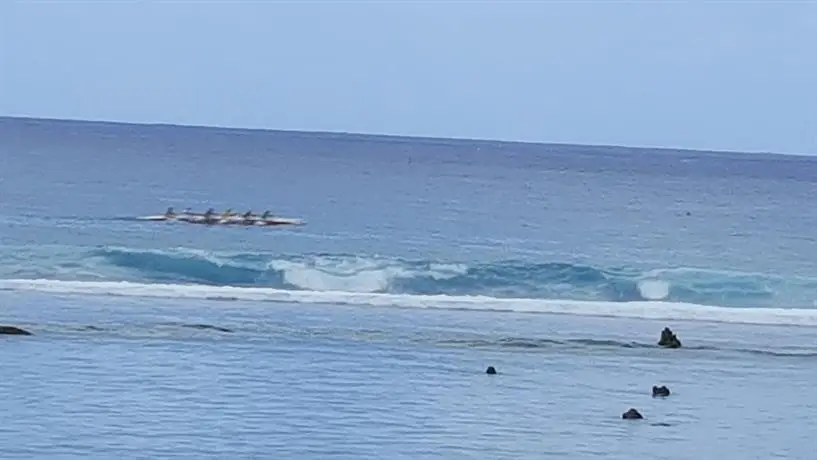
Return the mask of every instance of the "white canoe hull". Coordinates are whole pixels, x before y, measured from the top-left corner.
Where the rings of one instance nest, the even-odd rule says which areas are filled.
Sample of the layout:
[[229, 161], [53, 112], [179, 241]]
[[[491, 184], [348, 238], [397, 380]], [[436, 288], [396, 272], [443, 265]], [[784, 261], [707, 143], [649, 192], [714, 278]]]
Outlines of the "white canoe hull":
[[155, 216], [143, 216], [135, 218], [138, 220], [145, 221], [163, 221], [174, 220], [163, 215], [157, 215]]

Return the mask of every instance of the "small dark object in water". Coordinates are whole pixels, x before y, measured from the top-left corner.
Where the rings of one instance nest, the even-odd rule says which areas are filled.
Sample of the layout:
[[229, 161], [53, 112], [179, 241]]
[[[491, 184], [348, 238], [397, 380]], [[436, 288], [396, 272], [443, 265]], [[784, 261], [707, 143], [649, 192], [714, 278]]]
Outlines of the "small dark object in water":
[[622, 419], [634, 420], [637, 419], [643, 419], [643, 417], [636, 409], [632, 408], [626, 412], [622, 414]]
[[652, 389], [652, 396], [655, 397], [666, 397], [670, 395], [670, 391], [668, 387], [661, 385], [663, 386], [653, 386]]
[[660, 339], [658, 345], [665, 348], [679, 348], [682, 346], [680, 341], [675, 334], [671, 331], [669, 327], [665, 327], [665, 329], [661, 333]]
[[486, 371], [486, 374], [493, 375], [497, 374], [497, 373], [496, 369], [492, 366], [489, 366]]
[[213, 330], [226, 333], [231, 333], [234, 332], [230, 329], [218, 326], [211, 325], [207, 324], [185, 324], [184, 327], [206, 330]]
[[32, 333], [17, 327], [11, 326], [0, 325], [0, 334], [5, 335], [33, 335]]

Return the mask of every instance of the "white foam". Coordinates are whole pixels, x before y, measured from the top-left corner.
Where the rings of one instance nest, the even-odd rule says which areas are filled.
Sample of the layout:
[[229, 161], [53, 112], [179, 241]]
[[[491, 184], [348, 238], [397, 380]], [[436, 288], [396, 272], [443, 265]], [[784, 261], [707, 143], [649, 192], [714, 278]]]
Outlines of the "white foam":
[[302, 289], [317, 291], [373, 292], [382, 291], [388, 287], [391, 280], [397, 276], [406, 275], [406, 271], [398, 267], [389, 267], [381, 268], [377, 267], [365, 268], [356, 267], [334, 266], [334, 270], [321, 267], [311, 267], [301, 262], [295, 262], [278, 260], [268, 263], [269, 267], [282, 272], [284, 282]]
[[357, 257], [352, 258], [319, 257], [310, 261], [273, 260], [267, 264], [267, 268], [282, 271], [284, 282], [302, 289], [313, 291], [337, 291], [359, 293], [372, 293], [385, 291], [396, 278], [404, 278], [428, 276], [436, 280], [448, 279], [465, 273], [467, 267], [457, 265], [435, 264], [424, 270], [417, 270], [405, 267], [398, 262]]
[[529, 299], [503, 299], [484, 296], [410, 295], [339, 292], [335, 291], [294, 291], [264, 288], [222, 287], [198, 285], [152, 284], [125, 282], [93, 281], [18, 280], [0, 280], [0, 290], [27, 291], [61, 294], [124, 296], [135, 297], [202, 299], [231, 299], [251, 301], [327, 304], [360, 305], [428, 309], [454, 309], [568, 314], [586, 316], [609, 316], [626, 318], [705, 321], [752, 324], [817, 326], [817, 309], [757, 308], [733, 308], [653, 301], [620, 303], [616, 302]]
[[660, 300], [665, 299], [669, 296], [670, 286], [668, 282], [660, 280], [642, 280], [637, 283], [637, 287], [642, 298], [649, 300]]

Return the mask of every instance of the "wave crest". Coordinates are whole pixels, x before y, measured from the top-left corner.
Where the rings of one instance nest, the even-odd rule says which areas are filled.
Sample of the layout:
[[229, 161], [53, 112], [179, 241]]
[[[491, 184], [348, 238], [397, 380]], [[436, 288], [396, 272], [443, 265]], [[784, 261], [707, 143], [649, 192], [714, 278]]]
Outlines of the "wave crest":
[[348, 254], [324, 254], [287, 256], [265, 253], [229, 253], [187, 249], [148, 250], [119, 247], [102, 247], [90, 251], [74, 249], [39, 255], [17, 253], [6, 258], [4, 278], [116, 281], [200, 284], [204, 285], [267, 288], [280, 290], [418, 295], [483, 296], [496, 298], [551, 299], [620, 302], [657, 301], [742, 307], [785, 306], [813, 307], [817, 289], [817, 279], [788, 279], [767, 275], [680, 268], [599, 267], [555, 261], [535, 263], [514, 260], [469, 264], [440, 261], [416, 260]]

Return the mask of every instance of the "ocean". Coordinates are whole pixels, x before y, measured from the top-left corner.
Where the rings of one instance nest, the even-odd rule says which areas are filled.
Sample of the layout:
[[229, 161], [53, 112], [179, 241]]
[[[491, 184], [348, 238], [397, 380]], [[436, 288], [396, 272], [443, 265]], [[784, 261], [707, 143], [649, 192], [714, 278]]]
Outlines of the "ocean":
[[[3, 368], [0, 437], [3, 459], [328, 459], [477, 459], [812, 459], [817, 406], [808, 396], [817, 377], [817, 211], [817, 157], [312, 133], [0, 118], [0, 323], [30, 330], [32, 336], [0, 336]], [[299, 227], [233, 227], [138, 221], [136, 217], [160, 214], [169, 207], [274, 213], [307, 221]], [[673, 328], [684, 347], [667, 350], [656, 345], [663, 327]], [[673, 394], [666, 398], [652, 398], [652, 385], [667, 385]], [[644, 419], [623, 421], [621, 414], [634, 407]]]

